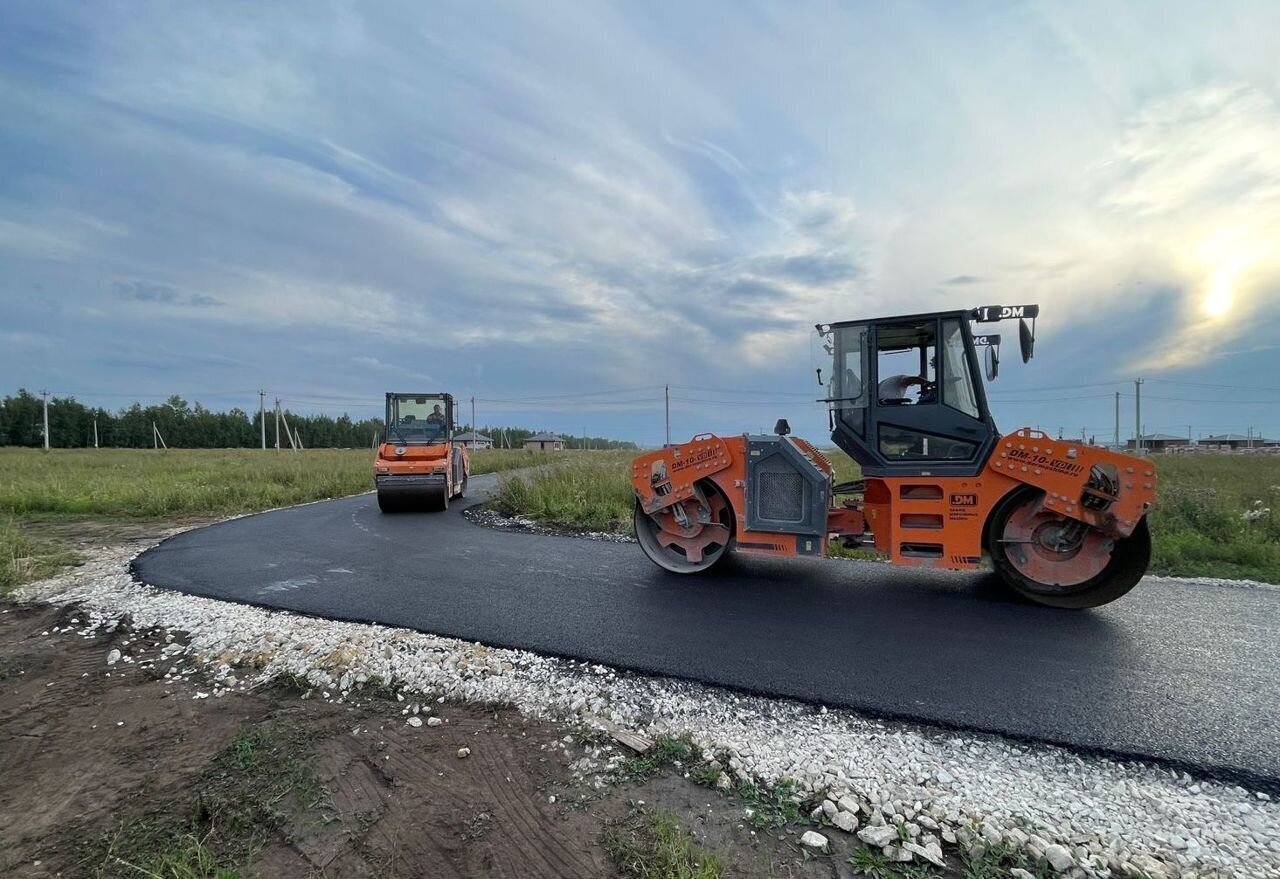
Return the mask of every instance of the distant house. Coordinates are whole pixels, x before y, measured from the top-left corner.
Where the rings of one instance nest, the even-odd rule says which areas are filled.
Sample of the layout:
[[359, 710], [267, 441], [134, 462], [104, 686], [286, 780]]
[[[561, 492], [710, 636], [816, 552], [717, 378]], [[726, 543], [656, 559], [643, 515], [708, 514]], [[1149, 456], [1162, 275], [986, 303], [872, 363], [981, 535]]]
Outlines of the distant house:
[[[1176, 447], [1186, 447], [1191, 445], [1191, 440], [1185, 436], [1157, 433], [1142, 436], [1142, 448], [1148, 451], [1159, 452], [1167, 451]], [[1135, 450], [1135, 440], [1130, 439], [1126, 445], [1126, 450]]]
[[527, 438], [524, 442], [524, 448], [527, 450], [559, 451], [565, 449], [564, 440], [557, 435], [549, 433], [537, 433]]
[[1199, 440], [1197, 444], [1200, 448], [1219, 450], [1238, 450], [1252, 448], [1274, 447], [1280, 445], [1280, 441], [1264, 438], [1258, 435], [1251, 436], [1229, 433], [1228, 434], [1207, 436]]
[[489, 449], [493, 448], [493, 439], [483, 434], [468, 431], [461, 433], [455, 435], [454, 439], [468, 448], [475, 449]]

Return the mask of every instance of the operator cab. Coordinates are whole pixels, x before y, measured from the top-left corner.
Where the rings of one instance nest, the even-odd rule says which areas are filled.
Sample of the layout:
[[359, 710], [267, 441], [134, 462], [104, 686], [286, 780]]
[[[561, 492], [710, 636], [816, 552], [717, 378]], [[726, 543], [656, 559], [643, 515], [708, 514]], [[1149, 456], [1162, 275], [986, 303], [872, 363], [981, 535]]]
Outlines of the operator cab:
[[[976, 475], [982, 470], [999, 435], [989, 410], [981, 377], [977, 348], [985, 348], [988, 380], [998, 373], [1000, 337], [996, 335], [974, 336], [969, 321], [993, 321], [1013, 316], [1036, 317], [1036, 305], [1010, 308], [997, 307], [838, 323], [817, 326], [834, 361], [825, 401], [829, 404], [833, 442], [858, 462], [867, 476]], [[1024, 360], [1030, 358], [1031, 334], [1023, 323]]]
[[453, 431], [453, 397], [449, 394], [413, 394], [388, 392], [386, 396], [386, 441], [404, 445], [417, 445], [450, 441]]

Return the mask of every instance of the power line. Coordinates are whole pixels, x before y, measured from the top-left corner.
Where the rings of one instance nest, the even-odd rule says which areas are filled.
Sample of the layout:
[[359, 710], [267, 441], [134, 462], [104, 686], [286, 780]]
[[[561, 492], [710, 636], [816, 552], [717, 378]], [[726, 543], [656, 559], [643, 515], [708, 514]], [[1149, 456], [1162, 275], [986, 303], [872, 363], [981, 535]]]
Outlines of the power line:
[[671, 385], [672, 390], [678, 390], [724, 394], [755, 395], [789, 396], [814, 398], [817, 393], [805, 393], [758, 389], [751, 390]]
[[1097, 387], [1114, 387], [1128, 384], [1124, 381], [1112, 381], [1108, 382], [1090, 383], [1024, 388], [1011, 388], [1006, 391], [997, 390], [992, 393], [1034, 393], [1067, 390], [1078, 390]]
[[1114, 394], [1108, 393], [1106, 394], [1060, 397], [1040, 397], [1021, 399], [1011, 399], [999, 398], [989, 400], [993, 404], [1003, 405], [1022, 404], [1036, 404], [1048, 402], [1103, 399], [1111, 399]]
[[1162, 383], [1206, 388], [1240, 390], [1259, 391], [1276, 393], [1280, 393], [1280, 388], [1270, 387], [1272, 388], [1262, 387], [1235, 385], [1189, 382], [1177, 380], [1165, 379], [1146, 379], [1149, 381]]
[[[715, 400], [699, 398], [689, 398], [672, 396], [671, 401], [676, 402], [739, 406], [793, 406], [804, 402], [800, 400]], [[817, 399], [811, 401], [816, 403]]]
[[625, 388], [551, 395], [530, 395], [519, 397], [514, 400], [476, 397], [477, 401], [492, 402], [540, 401], [592, 397], [599, 396], [628, 394], [659, 390], [662, 386], [651, 385], [653, 386], [638, 386], [630, 388]]
[[1166, 401], [1211, 404], [1244, 405], [1280, 405], [1280, 400], [1238, 400], [1216, 399], [1184, 398], [1147, 395], [1146, 399]]

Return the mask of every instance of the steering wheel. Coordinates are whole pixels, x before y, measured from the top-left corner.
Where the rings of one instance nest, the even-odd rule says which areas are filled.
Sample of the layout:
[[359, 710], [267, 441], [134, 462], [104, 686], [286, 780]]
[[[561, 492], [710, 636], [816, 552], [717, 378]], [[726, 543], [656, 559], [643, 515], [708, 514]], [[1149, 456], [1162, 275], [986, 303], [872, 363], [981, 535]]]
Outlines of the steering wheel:
[[918, 404], [934, 403], [938, 401], [938, 385], [936, 381], [932, 382], [926, 381], [921, 385], [918, 400]]

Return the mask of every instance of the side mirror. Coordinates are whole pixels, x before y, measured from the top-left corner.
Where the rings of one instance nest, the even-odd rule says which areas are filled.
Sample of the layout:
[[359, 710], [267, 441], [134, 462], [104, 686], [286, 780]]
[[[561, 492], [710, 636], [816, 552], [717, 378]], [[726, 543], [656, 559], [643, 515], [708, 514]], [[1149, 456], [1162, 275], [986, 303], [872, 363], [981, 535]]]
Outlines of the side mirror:
[[1025, 319], [1020, 319], [1019, 324], [1019, 339], [1022, 359], [1024, 363], [1028, 362], [1033, 357], [1034, 349], [1034, 331], [1027, 323]]
[[997, 378], [999, 370], [999, 360], [998, 349], [994, 346], [989, 346], [986, 350], [986, 377], [989, 382], [993, 381]]

